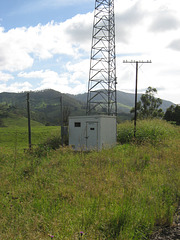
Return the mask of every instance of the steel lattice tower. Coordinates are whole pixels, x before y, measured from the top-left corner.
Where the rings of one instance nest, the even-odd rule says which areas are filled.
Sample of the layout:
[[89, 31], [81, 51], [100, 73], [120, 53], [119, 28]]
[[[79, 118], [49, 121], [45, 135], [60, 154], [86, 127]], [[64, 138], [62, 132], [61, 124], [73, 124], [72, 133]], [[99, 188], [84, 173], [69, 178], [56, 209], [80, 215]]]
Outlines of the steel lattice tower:
[[87, 103], [87, 115], [91, 114], [95, 108], [99, 113], [105, 113], [109, 115], [117, 115], [116, 83], [116, 66], [115, 43], [115, 30], [114, 7], [114, 0], [96, 0], [95, 3], [94, 21], [93, 28], [91, 55], [90, 67], [88, 88]]

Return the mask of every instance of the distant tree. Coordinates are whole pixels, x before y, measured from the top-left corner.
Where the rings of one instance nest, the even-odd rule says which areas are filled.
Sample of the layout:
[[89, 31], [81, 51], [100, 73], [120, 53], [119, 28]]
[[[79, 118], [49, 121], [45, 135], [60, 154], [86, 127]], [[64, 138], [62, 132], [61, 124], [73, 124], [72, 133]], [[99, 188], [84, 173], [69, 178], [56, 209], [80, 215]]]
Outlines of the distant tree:
[[175, 105], [177, 106], [171, 105], [166, 111], [164, 115], [164, 119], [168, 121], [171, 121], [176, 122], [177, 125], [180, 125], [180, 105]]
[[[148, 87], [145, 94], [142, 94], [139, 102], [137, 102], [137, 114], [138, 118], [142, 119], [153, 118], [162, 118], [164, 114], [162, 109], [160, 108], [159, 108], [162, 103], [162, 100], [159, 98], [155, 98], [155, 94], [157, 94], [157, 92], [156, 88]], [[135, 109], [133, 107], [130, 112], [133, 113], [134, 113]]]

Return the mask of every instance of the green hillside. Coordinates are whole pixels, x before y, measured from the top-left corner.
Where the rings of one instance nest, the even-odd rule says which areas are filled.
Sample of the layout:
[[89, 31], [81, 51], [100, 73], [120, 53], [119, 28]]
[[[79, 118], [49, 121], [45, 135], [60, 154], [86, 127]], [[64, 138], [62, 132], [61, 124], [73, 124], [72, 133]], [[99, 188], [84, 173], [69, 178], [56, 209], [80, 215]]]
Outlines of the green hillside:
[[[77, 95], [63, 94], [57, 91], [49, 89], [42, 91], [30, 92], [30, 103], [31, 119], [37, 122], [39, 122], [45, 125], [60, 125], [61, 113], [61, 108], [60, 97], [63, 97], [64, 115], [64, 121], [67, 124], [69, 114], [72, 115], [86, 115], [86, 107], [87, 95], [86, 93]], [[27, 117], [27, 95], [26, 91], [21, 93], [0, 93], [0, 105], [7, 109], [3, 117], [1, 113], [1, 106], [0, 109], [0, 126], [2, 121], [7, 122], [16, 119]], [[118, 91], [117, 92], [118, 121], [128, 120], [131, 119], [130, 110], [134, 105], [134, 94], [126, 93]], [[165, 112], [165, 110], [174, 103], [163, 100], [162, 108]], [[141, 95], [138, 95], [138, 99], [139, 99]], [[8, 115], [8, 119], [6, 119], [6, 115]]]
[[[21, 117], [17, 115], [11, 115], [11, 117], [6, 118], [4, 121], [5, 126], [8, 127], [27, 127], [28, 123], [28, 119], [24, 117]], [[31, 122], [31, 126], [33, 127], [37, 127], [44, 126], [43, 124], [33, 120]]]
[[[31, 119], [35, 121], [39, 122], [45, 125], [60, 125], [61, 114], [60, 97], [63, 96], [63, 105], [65, 109], [67, 109], [70, 114], [74, 114], [84, 115], [85, 111], [84, 104], [79, 101], [72, 98], [65, 94], [60, 94], [62, 93], [52, 90], [43, 90], [45, 91], [30, 92], [30, 103]], [[17, 118], [22, 117], [27, 117], [27, 92], [21, 93], [0, 93], [0, 103], [7, 107], [7, 114], [11, 119], [11, 113], [17, 115]], [[5, 121], [6, 119], [2, 120]]]

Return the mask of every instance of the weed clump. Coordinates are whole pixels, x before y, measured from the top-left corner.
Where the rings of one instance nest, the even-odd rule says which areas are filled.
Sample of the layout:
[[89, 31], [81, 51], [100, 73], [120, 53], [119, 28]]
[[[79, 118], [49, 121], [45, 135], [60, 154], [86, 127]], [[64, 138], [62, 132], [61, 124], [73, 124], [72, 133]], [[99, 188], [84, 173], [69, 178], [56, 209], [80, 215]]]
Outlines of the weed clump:
[[55, 150], [59, 148], [60, 148], [61, 144], [61, 136], [59, 135], [51, 135], [53, 136], [49, 137], [44, 141], [36, 146], [32, 151], [32, 153], [39, 157], [44, 156], [46, 156], [51, 150]]

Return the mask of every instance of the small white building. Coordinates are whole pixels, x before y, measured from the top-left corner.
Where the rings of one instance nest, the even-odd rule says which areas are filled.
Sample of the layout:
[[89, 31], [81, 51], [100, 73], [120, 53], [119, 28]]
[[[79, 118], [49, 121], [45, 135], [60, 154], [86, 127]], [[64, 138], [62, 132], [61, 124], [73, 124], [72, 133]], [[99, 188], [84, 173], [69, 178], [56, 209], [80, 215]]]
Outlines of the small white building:
[[114, 116], [97, 115], [91, 116], [75, 116], [69, 117], [69, 145], [75, 150], [81, 150], [85, 151], [92, 150], [99, 150], [116, 145], [116, 117]]

